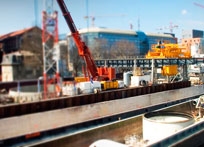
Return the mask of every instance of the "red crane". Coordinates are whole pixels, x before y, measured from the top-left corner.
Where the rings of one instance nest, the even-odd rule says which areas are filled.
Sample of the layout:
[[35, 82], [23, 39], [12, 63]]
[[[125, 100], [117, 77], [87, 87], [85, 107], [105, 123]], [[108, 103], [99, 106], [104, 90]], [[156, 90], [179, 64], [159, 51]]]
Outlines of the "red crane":
[[63, 0], [57, 0], [58, 4], [59, 5], [65, 19], [68, 26], [70, 30], [75, 43], [78, 49], [78, 51], [79, 55], [83, 58], [85, 62], [89, 73], [92, 77], [90, 77], [94, 79], [95, 80], [110, 80], [115, 78], [115, 69], [110, 67], [109, 68], [105, 67], [103, 67], [97, 68], [94, 61], [89, 48], [86, 46], [85, 42], [83, 42], [77, 29], [69, 12]]

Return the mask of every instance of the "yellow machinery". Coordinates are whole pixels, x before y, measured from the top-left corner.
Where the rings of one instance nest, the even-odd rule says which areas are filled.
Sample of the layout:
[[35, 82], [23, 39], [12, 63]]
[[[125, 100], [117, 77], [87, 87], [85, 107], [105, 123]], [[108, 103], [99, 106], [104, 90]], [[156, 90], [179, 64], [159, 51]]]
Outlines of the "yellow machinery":
[[190, 51], [189, 51], [184, 47], [182, 47], [177, 44], [171, 44], [169, 43], [167, 44], [163, 43], [165, 44], [152, 45], [151, 51], [148, 52], [146, 56], [146, 58], [191, 58], [191, 56]]
[[119, 85], [117, 80], [115, 81], [101, 81], [101, 89], [104, 90], [115, 89], [119, 88]]
[[[100, 81], [101, 85], [101, 90], [104, 90], [115, 89], [119, 88], [119, 84], [117, 80], [112, 80], [110, 81]], [[75, 78], [75, 82], [80, 83], [78, 82], [83, 82], [90, 81], [85, 77], [75, 77], [74, 80]]]
[[164, 66], [163, 66], [161, 71], [162, 75], [167, 76], [173, 76], [177, 74], [178, 72], [177, 68], [178, 70], [178, 66], [176, 65], [166, 65]]
[[88, 78], [84, 77], [74, 77], [75, 82], [84, 82], [88, 81]]

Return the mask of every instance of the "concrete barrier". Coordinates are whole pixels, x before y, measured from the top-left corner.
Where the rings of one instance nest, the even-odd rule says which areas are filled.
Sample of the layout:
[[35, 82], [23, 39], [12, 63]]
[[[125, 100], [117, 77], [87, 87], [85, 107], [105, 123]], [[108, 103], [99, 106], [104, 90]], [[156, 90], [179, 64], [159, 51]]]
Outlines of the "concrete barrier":
[[[149, 94], [122, 99], [103, 102], [93, 104], [89, 104], [81, 106], [73, 107], [38, 113], [2, 119], [0, 122], [0, 139], [4, 139], [18, 136], [25, 135], [31, 133], [39, 132], [71, 125], [83, 122], [101, 118], [118, 114], [128, 112], [139, 109], [172, 101], [180, 100], [186, 98], [193, 97], [199, 95], [204, 95], [203, 87], [204, 88], [203, 84], [198, 86], [184, 88], [176, 90], [172, 90], [150, 94]], [[21, 122], [21, 126], [25, 126], [20, 128], [18, 123], [12, 123], [14, 122]], [[7, 124], [7, 127], [4, 127], [4, 124]]]
[[17, 88], [12, 88], [9, 90], [9, 94], [8, 95], [13, 98], [14, 98], [14, 102], [17, 103], [31, 102], [38, 101], [42, 99], [42, 91], [40, 91], [38, 92], [37, 86], [23, 86], [19, 88], [15, 87]]

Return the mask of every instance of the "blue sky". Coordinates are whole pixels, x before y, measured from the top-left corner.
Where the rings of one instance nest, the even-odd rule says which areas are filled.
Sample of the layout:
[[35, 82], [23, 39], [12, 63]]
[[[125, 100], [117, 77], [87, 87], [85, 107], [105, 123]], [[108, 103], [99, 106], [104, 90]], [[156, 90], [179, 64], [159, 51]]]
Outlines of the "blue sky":
[[[173, 29], [173, 33], [180, 39], [182, 30], [195, 29], [204, 30], [204, 8], [199, 6], [195, 5], [195, 3], [199, 4], [204, 5], [204, 0], [180, 0], [176, 1], [158, 0], [64, 0], [71, 14], [77, 28], [86, 28], [87, 26], [92, 27], [92, 22], [90, 18], [88, 20], [83, 17], [88, 15], [94, 17], [95, 17], [94, 26], [97, 27], [105, 27], [109, 28], [116, 29], [130, 30], [130, 24], [134, 25], [133, 26], [133, 30], [139, 30], [146, 32], [159, 33], [166, 32], [170, 32], [169, 28], [170, 24], [179, 26]], [[13, 31], [22, 29], [34, 26], [36, 21], [35, 14], [37, 14], [37, 21], [39, 26], [41, 27], [41, 13], [44, 8], [43, 1], [45, 0], [35, 0], [38, 2], [37, 7], [37, 12], [34, 8], [34, 0], [0, 0], [0, 11], [1, 9], [0, 18], [0, 35], [8, 33]], [[59, 34], [69, 33], [69, 28], [68, 28], [59, 8], [55, 0], [54, 0], [54, 9], [58, 11], [59, 21]], [[138, 27], [138, 19], [140, 23], [140, 27]]]

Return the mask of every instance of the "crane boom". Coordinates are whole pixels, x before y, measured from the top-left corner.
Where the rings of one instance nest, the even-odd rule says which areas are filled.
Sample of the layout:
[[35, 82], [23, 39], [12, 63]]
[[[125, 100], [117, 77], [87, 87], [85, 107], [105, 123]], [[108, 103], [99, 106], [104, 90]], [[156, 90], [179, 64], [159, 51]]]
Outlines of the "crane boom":
[[94, 79], [98, 78], [99, 74], [98, 73], [97, 68], [93, 59], [91, 53], [89, 49], [86, 45], [85, 42], [82, 41], [79, 33], [70, 14], [70, 13], [67, 8], [64, 2], [64, 0], [57, 0], [59, 6], [62, 12], [68, 26], [71, 32], [71, 34], [78, 49], [79, 56], [81, 56], [84, 60], [86, 64], [88, 71], [92, 77]]

